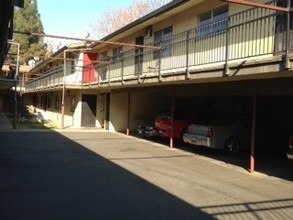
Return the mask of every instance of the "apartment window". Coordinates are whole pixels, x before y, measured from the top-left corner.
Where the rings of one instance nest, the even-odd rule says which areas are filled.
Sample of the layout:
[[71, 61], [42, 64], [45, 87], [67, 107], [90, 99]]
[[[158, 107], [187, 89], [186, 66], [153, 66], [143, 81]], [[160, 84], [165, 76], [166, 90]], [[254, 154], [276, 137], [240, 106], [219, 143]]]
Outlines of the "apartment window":
[[225, 30], [226, 30], [227, 26], [228, 10], [228, 5], [227, 5], [214, 9], [210, 10], [204, 13], [199, 15], [199, 19], [198, 36], [202, 37], [203, 36], [217, 32], [219, 32]]
[[[173, 36], [172, 26], [170, 26], [168, 27], [163, 29], [155, 32], [154, 35], [154, 42], [155, 40], [154, 46], [161, 47], [161, 57], [168, 57], [172, 55], [172, 34]], [[154, 57], [154, 59], [158, 59], [160, 55], [160, 51], [159, 50], [155, 50], [153, 55]]]
[[70, 70], [71, 74], [75, 73], [78, 69], [78, 56], [75, 56], [73, 55], [68, 58], [71, 59], [71, 65], [70, 63], [71, 69]]
[[114, 48], [113, 51], [113, 61], [114, 63], [119, 62], [121, 62], [123, 58], [123, 48], [121, 45], [120, 47]]

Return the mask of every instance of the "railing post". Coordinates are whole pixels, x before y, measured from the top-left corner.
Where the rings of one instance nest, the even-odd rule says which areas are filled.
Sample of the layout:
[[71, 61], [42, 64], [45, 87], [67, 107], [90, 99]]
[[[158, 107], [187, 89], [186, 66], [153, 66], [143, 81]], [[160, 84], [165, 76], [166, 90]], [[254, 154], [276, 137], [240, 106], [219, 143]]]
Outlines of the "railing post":
[[124, 84], [124, 57], [121, 62], [121, 82], [123, 86]]
[[109, 62], [108, 67], [107, 77], [108, 79], [108, 85], [110, 86], [111, 85], [110, 78], [110, 70], [111, 72], [110, 66], [111, 62]]
[[229, 54], [229, 50], [230, 34], [230, 17], [227, 18], [226, 33], [226, 44], [225, 59], [224, 73], [224, 77], [225, 76], [229, 75], [229, 68], [228, 64]]
[[[291, 18], [290, 12], [291, 14], [290, 9], [289, 12], [287, 12], [287, 20], [286, 37], [286, 46], [285, 63], [285, 67], [286, 69], [290, 69], [291, 68], [289, 56], [290, 39], [290, 16]], [[291, 8], [291, 1], [289, 0], [287, 2], [287, 8], [289, 9]]]
[[[138, 55], [134, 55], [134, 59], [136, 59], [136, 56], [138, 56], [138, 59], [137, 63], [138, 61], [137, 65], [134, 66], [134, 76], [136, 73], [135, 71], [137, 71], [138, 78], [138, 84], [142, 83], [141, 82], [141, 78], [140, 74], [141, 76], [139, 69], [140, 71], [140, 51], [139, 51]], [[141, 49], [137, 49], [139, 50]], [[137, 67], [137, 70], [136, 69]]]
[[189, 64], [189, 38], [190, 30], [188, 30], [186, 36], [186, 79], [190, 79]]
[[175, 107], [175, 92], [172, 93], [171, 102], [171, 125], [169, 129], [171, 130], [169, 130], [170, 134], [169, 147], [171, 150], [174, 146], [174, 123]]
[[100, 64], [96, 64], [95, 67], [95, 69], [97, 73], [97, 81], [99, 88], [100, 86], [100, 74], [102, 74], [102, 69]]
[[161, 48], [162, 44], [162, 41], [160, 41], [159, 57], [158, 64], [158, 79], [160, 83], [162, 81], [161, 70], [161, 62], [162, 50], [162, 46]]

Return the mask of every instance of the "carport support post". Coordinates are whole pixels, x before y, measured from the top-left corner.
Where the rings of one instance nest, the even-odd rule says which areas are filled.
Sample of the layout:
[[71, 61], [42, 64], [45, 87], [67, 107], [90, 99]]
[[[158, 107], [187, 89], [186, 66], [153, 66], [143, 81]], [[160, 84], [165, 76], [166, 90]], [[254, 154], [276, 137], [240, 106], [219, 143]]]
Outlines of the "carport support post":
[[66, 54], [67, 50], [64, 50], [63, 59], [64, 60], [63, 67], [63, 83], [62, 90], [61, 107], [61, 128], [64, 129], [65, 113], [65, 96], [66, 84], [65, 86], [66, 80], [65, 81], [66, 73], [67, 70], [66, 67], [67, 62], [66, 64]]
[[173, 141], [173, 135], [174, 131], [173, 133], [174, 129], [173, 130], [174, 122], [174, 116], [175, 100], [175, 93], [172, 94], [171, 107], [171, 118], [170, 133], [170, 143], [169, 147], [172, 149], [174, 144]]
[[252, 121], [251, 138], [251, 143], [250, 160], [250, 173], [253, 174], [255, 169], [255, 142], [256, 124], [256, 116], [257, 100], [257, 96], [255, 93], [253, 96], [252, 117]]
[[127, 120], [127, 124], [126, 135], [128, 136], [130, 133], [130, 113], [131, 99], [131, 94], [132, 93], [128, 92], [128, 107]]

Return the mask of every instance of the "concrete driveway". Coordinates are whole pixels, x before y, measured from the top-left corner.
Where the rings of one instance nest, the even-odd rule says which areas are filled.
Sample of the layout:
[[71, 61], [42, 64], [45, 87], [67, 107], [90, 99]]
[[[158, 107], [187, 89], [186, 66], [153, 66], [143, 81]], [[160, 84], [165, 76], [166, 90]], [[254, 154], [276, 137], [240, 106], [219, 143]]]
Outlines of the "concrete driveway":
[[49, 220], [114, 219], [240, 219], [292, 219], [293, 213], [293, 185], [291, 181], [256, 173], [252, 175], [241, 167], [194, 153], [176, 149], [171, 150], [160, 144], [119, 134], [102, 131], [87, 132], [83, 131], [52, 132], [9, 131], [0, 133], [0, 220], [36, 219]]

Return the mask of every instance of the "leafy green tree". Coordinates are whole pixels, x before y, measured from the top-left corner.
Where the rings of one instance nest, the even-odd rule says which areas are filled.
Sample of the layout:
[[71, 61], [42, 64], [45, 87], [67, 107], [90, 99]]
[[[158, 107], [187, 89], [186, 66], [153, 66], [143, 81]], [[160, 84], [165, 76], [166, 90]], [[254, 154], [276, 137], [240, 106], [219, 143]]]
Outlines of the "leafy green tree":
[[[46, 53], [46, 43], [45, 45], [43, 39], [29, 34], [22, 34], [16, 32], [30, 33], [43, 33], [44, 31], [43, 25], [42, 23], [40, 14], [38, 13], [38, 9], [37, 0], [24, 0], [24, 8], [20, 8], [16, 10], [14, 20], [14, 31], [17, 33], [14, 33], [14, 37], [13, 41], [20, 44], [20, 52], [21, 56], [20, 58], [21, 64], [27, 64], [28, 60], [32, 59], [34, 57], [43, 57]], [[9, 54], [17, 55], [17, 48], [12, 45]], [[10, 56], [10, 62], [16, 61], [16, 56]]]

